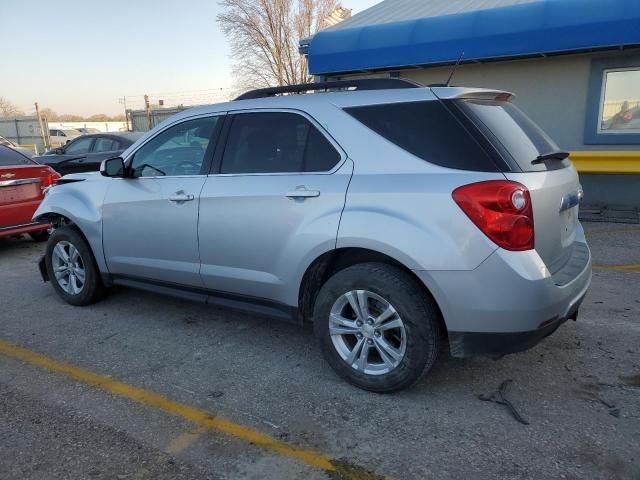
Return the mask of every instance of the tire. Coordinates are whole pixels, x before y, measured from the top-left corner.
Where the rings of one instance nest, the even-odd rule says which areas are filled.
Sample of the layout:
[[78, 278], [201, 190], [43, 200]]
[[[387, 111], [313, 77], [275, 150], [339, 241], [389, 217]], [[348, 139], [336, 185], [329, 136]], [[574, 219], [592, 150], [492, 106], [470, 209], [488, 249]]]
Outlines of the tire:
[[[314, 309], [314, 329], [324, 356], [336, 373], [352, 384], [362, 389], [380, 393], [397, 391], [410, 386], [435, 363], [439, 348], [440, 336], [439, 312], [433, 300], [416, 280], [407, 273], [392, 265], [377, 263], [365, 263], [355, 265], [338, 272], [323, 285], [317, 297]], [[358, 320], [365, 317], [358, 315], [353, 307], [355, 301], [356, 308], [365, 303], [369, 312], [368, 320], [372, 325], [357, 325]], [[359, 341], [361, 346], [355, 362], [350, 363], [350, 357], [358, 346]], [[389, 316], [376, 327], [376, 321], [383, 319], [382, 310], [389, 312]], [[366, 362], [361, 362], [363, 347], [367, 349]]]
[[48, 230], [39, 230], [41, 231], [31, 232], [29, 234], [33, 241], [38, 242], [43, 242], [48, 240], [50, 235]]
[[[103, 297], [105, 290], [92, 251], [85, 239], [73, 227], [62, 227], [55, 230], [51, 235], [47, 244], [45, 255], [45, 264], [49, 278], [58, 295], [69, 304], [80, 306], [92, 304]], [[60, 280], [56, 276], [56, 269], [62, 268], [65, 264], [62, 253], [56, 248], [61, 249], [68, 255], [76, 250], [78, 254], [76, 261], [70, 260], [70, 265], [74, 268], [69, 268]], [[84, 272], [84, 282], [81, 282], [80, 270]], [[75, 279], [71, 279], [69, 272], [73, 272]]]

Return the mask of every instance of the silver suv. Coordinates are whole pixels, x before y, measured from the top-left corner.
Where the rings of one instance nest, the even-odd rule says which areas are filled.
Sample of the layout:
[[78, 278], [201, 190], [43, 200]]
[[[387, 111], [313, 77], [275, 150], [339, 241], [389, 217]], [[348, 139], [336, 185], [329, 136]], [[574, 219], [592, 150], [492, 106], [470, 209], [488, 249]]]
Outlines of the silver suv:
[[591, 258], [577, 214], [582, 193], [575, 168], [548, 136], [510, 102], [510, 93], [480, 89], [420, 86], [401, 80], [364, 80], [251, 91], [233, 102], [196, 108], [179, 113], [146, 134], [118, 158], [105, 160], [100, 173], [65, 176], [49, 193], [34, 216], [55, 226], [39, 268], [62, 298], [73, 305], [87, 305], [99, 299], [110, 285], [124, 285], [275, 317], [312, 322], [324, 355], [335, 371], [351, 383], [368, 390], [386, 392], [409, 386], [434, 364], [441, 343], [447, 340], [452, 356], [488, 355], [499, 356], [528, 349], [569, 319], [574, 319], [591, 280]]

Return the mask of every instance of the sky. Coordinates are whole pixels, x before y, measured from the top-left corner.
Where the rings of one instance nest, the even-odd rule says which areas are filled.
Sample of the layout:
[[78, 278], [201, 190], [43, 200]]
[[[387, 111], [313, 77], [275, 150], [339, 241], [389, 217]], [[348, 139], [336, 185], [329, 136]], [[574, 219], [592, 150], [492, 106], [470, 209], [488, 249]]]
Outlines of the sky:
[[640, 72], [636, 69], [631, 70], [627, 70], [608, 72], [606, 76], [606, 88], [605, 101], [620, 101], [632, 99], [640, 100]]
[[[166, 97], [167, 101], [182, 99], [185, 104], [203, 98], [215, 98], [215, 89], [233, 87], [230, 71], [229, 47], [216, 21], [220, 8], [216, 0], [0, 0], [0, 44], [2, 48], [2, 61], [0, 65], [0, 94], [28, 113], [34, 112], [34, 101], [59, 113], [86, 115], [101, 113], [112, 115], [125, 111], [118, 99], [126, 97], [129, 107], [140, 108], [143, 104], [143, 96], [146, 92], [156, 98]], [[381, 0], [343, 0], [342, 5], [353, 10], [354, 14], [376, 4]]]

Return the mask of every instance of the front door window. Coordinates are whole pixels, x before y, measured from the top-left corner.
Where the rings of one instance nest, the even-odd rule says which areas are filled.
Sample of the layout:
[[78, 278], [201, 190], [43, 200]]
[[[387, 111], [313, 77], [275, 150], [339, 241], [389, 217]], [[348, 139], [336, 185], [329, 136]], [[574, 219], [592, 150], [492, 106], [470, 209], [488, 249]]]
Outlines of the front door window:
[[131, 167], [133, 177], [152, 177], [198, 175], [201, 173], [203, 162], [217, 124], [220, 118], [216, 116], [196, 119], [183, 122], [169, 128], [152, 139], [140, 148], [134, 155]]

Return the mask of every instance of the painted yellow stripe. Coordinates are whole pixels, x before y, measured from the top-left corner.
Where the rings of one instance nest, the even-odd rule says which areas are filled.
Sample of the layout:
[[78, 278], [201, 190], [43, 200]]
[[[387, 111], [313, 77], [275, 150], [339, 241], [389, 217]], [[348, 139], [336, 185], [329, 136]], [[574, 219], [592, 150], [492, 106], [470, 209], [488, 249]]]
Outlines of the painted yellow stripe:
[[640, 151], [576, 151], [571, 153], [570, 157], [578, 172], [583, 173], [618, 174], [640, 174]]
[[593, 267], [595, 269], [606, 270], [626, 272], [640, 273], [640, 264], [618, 265], [610, 265], [594, 264]]
[[257, 445], [302, 462], [310, 466], [330, 472], [337, 471], [336, 467], [327, 456], [315, 452], [297, 448], [267, 435], [244, 426], [212, 415], [207, 412], [169, 399], [156, 393], [132, 386], [103, 375], [97, 374], [72, 365], [54, 360], [34, 352], [22, 348], [0, 339], [0, 353], [43, 368], [50, 371], [63, 374], [77, 381], [97, 387], [114, 394], [183, 418], [200, 427], [212, 429]]

